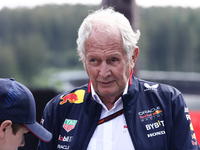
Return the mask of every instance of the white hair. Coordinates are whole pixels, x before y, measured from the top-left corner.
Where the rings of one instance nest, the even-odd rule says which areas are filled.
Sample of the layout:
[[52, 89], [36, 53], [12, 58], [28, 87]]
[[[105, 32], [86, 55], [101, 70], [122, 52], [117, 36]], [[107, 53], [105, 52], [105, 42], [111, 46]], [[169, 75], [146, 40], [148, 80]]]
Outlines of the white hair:
[[98, 29], [98, 26], [99, 22], [102, 26], [102, 24], [106, 27], [102, 29], [109, 34], [109, 30], [113, 27], [117, 29], [118, 29], [121, 34], [123, 42], [123, 49], [127, 55], [129, 60], [130, 56], [131, 57], [134, 52], [135, 48], [140, 36], [140, 33], [138, 29], [136, 33], [135, 33], [132, 28], [129, 21], [128, 20], [124, 15], [118, 12], [114, 11], [113, 7], [109, 7], [105, 9], [103, 8], [102, 8], [89, 14], [84, 20], [81, 25], [78, 32], [77, 47], [78, 53], [80, 57], [80, 60], [85, 60], [85, 42], [88, 37], [90, 34], [94, 29]]

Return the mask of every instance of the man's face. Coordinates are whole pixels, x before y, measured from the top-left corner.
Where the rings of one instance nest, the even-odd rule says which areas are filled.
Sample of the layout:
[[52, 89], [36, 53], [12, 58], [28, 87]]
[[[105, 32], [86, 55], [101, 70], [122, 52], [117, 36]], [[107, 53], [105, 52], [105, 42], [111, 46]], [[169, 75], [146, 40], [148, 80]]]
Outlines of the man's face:
[[127, 56], [123, 50], [122, 45], [122, 39], [119, 33], [119, 31], [115, 31], [113, 30], [112, 34], [109, 35], [109, 36], [102, 32], [98, 31], [93, 31], [88, 38], [85, 43], [85, 62], [83, 62], [85, 70], [86, 70], [94, 88], [94, 89], [101, 99], [104, 98], [108, 98], [108, 97], [116, 100], [120, 97], [123, 92], [127, 82], [128, 82], [131, 71], [131, 70], [134, 66], [132, 59], [129, 61], [127, 60]]
[[25, 141], [24, 136], [29, 130], [24, 127], [20, 128], [15, 135], [13, 134], [12, 127], [8, 128], [7, 129], [7, 134], [6, 132], [5, 138], [4, 149], [2, 150], [18, 150], [19, 147], [23, 147], [25, 145]]

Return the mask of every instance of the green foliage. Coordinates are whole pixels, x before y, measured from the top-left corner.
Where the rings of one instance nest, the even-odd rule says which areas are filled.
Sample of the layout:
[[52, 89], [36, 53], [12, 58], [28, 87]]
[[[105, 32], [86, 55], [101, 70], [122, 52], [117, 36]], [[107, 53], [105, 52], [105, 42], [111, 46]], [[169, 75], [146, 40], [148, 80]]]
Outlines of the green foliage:
[[[88, 14], [90, 10], [96, 10], [102, 6], [72, 5], [46, 5], [31, 9], [25, 8], [9, 9], [5, 8], [0, 11], [0, 77], [12, 77], [30, 87], [48, 87], [48, 74], [64, 69], [83, 69], [82, 63], [78, 59], [76, 48], [77, 31], [82, 21]], [[141, 37], [139, 43], [140, 50], [139, 61], [139, 69], [152, 70], [183, 71], [200, 72], [200, 27], [200, 19], [199, 17], [200, 9], [164, 7], [157, 7], [145, 8], [139, 7], [139, 29], [141, 32]], [[48, 70], [54, 70], [53, 72]]]
[[13, 9], [9, 9], [5, 8], [0, 11], [0, 42], [5, 44], [1, 45], [0, 52], [0, 77], [13, 77], [17, 80], [31, 87], [37, 87], [36, 83], [41, 83], [37, 86], [47, 85], [44, 77], [44, 73], [47, 77], [46, 70], [50, 68], [83, 69], [82, 64], [78, 59], [76, 48], [77, 31], [80, 25], [83, 20], [88, 14], [88, 10], [95, 10], [99, 8], [99, 6], [71, 5], [47, 5], [39, 7], [31, 9], [23, 8]]
[[140, 28], [141, 32], [140, 47], [141, 56], [140, 63], [140, 69], [151, 70], [177, 71], [196, 72], [200, 72], [200, 58], [199, 60], [200, 45], [199, 41], [200, 37], [200, 31], [199, 27], [200, 23], [200, 19], [198, 16], [200, 9], [181, 8], [177, 7], [178, 8], [168, 7], [165, 8], [161, 7], [153, 7], [151, 8], [140, 8]]
[[4, 46], [0, 45], [0, 68], [1, 72], [0, 70], [1, 77], [13, 77], [13, 75], [14, 73], [17, 77], [19, 74], [18, 69], [18, 65], [16, 64], [17, 60], [15, 54], [13, 52], [12, 48], [8, 46]]

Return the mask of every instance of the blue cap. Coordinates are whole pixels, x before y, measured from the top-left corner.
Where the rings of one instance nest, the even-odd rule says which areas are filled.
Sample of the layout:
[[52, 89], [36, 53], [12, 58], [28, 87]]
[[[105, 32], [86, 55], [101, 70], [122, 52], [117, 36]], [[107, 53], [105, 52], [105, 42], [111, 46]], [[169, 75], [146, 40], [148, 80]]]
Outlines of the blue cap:
[[19, 123], [23, 124], [25, 127], [37, 137], [41, 140], [45, 142], [49, 142], [53, 135], [42, 126], [38, 123], [36, 121], [36, 109], [35, 100], [30, 90], [22, 84], [18, 82], [13, 79], [4, 79], [0, 78], [0, 119], [5, 120], [11, 120], [12, 122]]

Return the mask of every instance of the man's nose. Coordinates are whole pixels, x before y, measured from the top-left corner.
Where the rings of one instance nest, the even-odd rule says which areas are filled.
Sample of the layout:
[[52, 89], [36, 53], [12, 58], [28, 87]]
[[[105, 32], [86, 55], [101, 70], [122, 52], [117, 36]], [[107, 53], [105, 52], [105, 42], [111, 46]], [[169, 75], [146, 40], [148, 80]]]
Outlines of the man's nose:
[[110, 75], [111, 75], [111, 73], [110, 66], [106, 63], [108, 62], [102, 62], [99, 68], [99, 75], [105, 78], [106, 77]]

